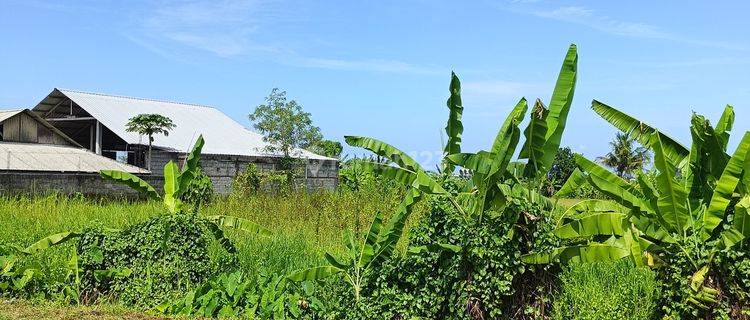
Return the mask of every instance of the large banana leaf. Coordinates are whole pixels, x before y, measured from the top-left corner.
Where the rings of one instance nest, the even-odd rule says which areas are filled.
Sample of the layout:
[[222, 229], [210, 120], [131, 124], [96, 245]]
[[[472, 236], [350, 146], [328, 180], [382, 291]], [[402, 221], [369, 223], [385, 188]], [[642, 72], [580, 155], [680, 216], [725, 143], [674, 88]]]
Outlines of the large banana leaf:
[[675, 165], [667, 157], [660, 137], [654, 133], [655, 141], [653, 145], [654, 155], [654, 165], [659, 172], [657, 176], [657, 188], [661, 191], [657, 201], [658, 211], [659, 215], [664, 219], [671, 231], [680, 234], [687, 227], [691, 220], [690, 213], [687, 208], [687, 201], [688, 197], [687, 193], [680, 183], [676, 182], [675, 175], [677, 170]]
[[220, 227], [229, 228], [240, 230], [249, 233], [267, 237], [272, 235], [271, 231], [252, 221], [245, 219], [232, 216], [220, 215], [206, 217], [211, 221]]
[[618, 245], [594, 243], [586, 245], [578, 245], [559, 248], [550, 253], [543, 253], [529, 254], [522, 256], [522, 262], [529, 264], [548, 264], [553, 262], [572, 263], [585, 263], [601, 261], [616, 261], [631, 256], [631, 251]]
[[369, 150], [378, 155], [389, 159], [402, 168], [415, 172], [422, 170], [421, 166], [414, 160], [405, 153], [394, 147], [386, 143], [373, 138], [354, 136], [345, 136], [346, 143], [352, 146], [360, 147]]
[[520, 138], [520, 130], [518, 127], [522, 120], [528, 108], [526, 99], [522, 98], [513, 109], [504, 122], [499, 131], [494, 141], [490, 152], [493, 160], [488, 178], [501, 170], [505, 170], [514, 154], [518, 142]]
[[533, 108], [530, 114], [530, 120], [527, 127], [524, 131], [524, 135], [526, 139], [519, 155], [519, 159], [528, 159], [527, 165], [524, 171], [524, 176], [529, 177], [533, 177], [543, 169], [542, 159], [544, 152], [546, 134], [547, 130], [547, 119], [549, 112], [540, 99], [537, 99]]
[[300, 282], [310, 280], [321, 280], [343, 271], [345, 270], [340, 269], [333, 266], [320, 266], [298, 271], [296, 271], [286, 277], [290, 280]]
[[377, 175], [384, 177], [390, 180], [395, 181], [405, 186], [411, 186], [417, 178], [417, 174], [412, 171], [405, 169], [384, 164], [373, 162], [363, 161], [359, 163], [362, 171], [366, 172], [370, 172]]
[[603, 167], [579, 154], [574, 154], [574, 159], [578, 167], [582, 171], [594, 176], [596, 176], [626, 191], [635, 195], [640, 195], [637, 189], [625, 180]]
[[[453, 71], [451, 75], [451, 80], [449, 88], [450, 92], [450, 96], [446, 103], [449, 110], [449, 118], [445, 129], [448, 139], [444, 149], [444, 154], [449, 155], [456, 154], [461, 152], [461, 145], [463, 129], [462, 121], [463, 105], [462, 107], [460, 80]], [[454, 168], [450, 163], [444, 161], [444, 171], [448, 172], [452, 172]]]
[[352, 265], [359, 261], [360, 247], [356, 242], [356, 238], [353, 234], [352, 229], [345, 229], [342, 235], [342, 240], [346, 248], [349, 250], [348, 255], [349, 260]]
[[620, 213], [595, 213], [562, 225], [554, 230], [554, 234], [563, 239], [570, 239], [594, 236], [603, 235], [612, 236], [610, 235], [622, 236], [628, 225], [627, 216]]
[[445, 195], [449, 194], [444, 188], [427, 173], [423, 171], [416, 172], [416, 178], [412, 186], [412, 187], [428, 194], [440, 194]]
[[371, 264], [379, 264], [391, 255], [402, 235], [405, 224], [412, 212], [413, 207], [421, 197], [421, 192], [413, 188], [410, 188], [399, 205], [394, 214], [383, 229], [377, 243], [378, 250], [372, 258]]
[[732, 105], [727, 105], [720, 119], [717, 123], [715, 130], [716, 134], [719, 138], [723, 149], [726, 149], [729, 139], [731, 130], [732, 130], [735, 119], [735, 114]]
[[654, 210], [649, 203], [644, 201], [639, 191], [634, 187], [618, 176], [606, 169], [580, 155], [576, 154], [575, 159], [576, 163], [580, 169], [588, 174], [588, 182], [597, 189], [606, 194], [613, 199], [619, 204], [638, 211], [652, 211]]
[[553, 196], [556, 198], [564, 198], [573, 195], [584, 186], [589, 185], [588, 178], [579, 168], [575, 168], [572, 173], [563, 185]]
[[383, 216], [382, 212], [378, 212], [373, 220], [366, 236], [365, 241], [360, 254], [360, 258], [358, 262], [360, 266], [365, 266], [371, 261], [373, 256], [375, 255], [378, 237], [380, 233], [381, 225], [382, 227]]
[[700, 115], [694, 114], [691, 120], [691, 133], [693, 142], [689, 159], [689, 171], [681, 170], [685, 175], [685, 185], [689, 187], [691, 205], [695, 206], [699, 205], [701, 201], [708, 203], [713, 194], [713, 188], [723, 172], [730, 158], [723, 147], [719, 137], [706, 118]]
[[735, 152], [727, 164], [715, 188], [708, 208], [703, 216], [703, 230], [702, 234], [704, 240], [708, 239], [715, 228], [719, 226], [724, 219], [725, 214], [732, 200], [733, 194], [737, 188], [745, 168], [743, 168], [750, 146], [750, 132], [746, 132]]
[[673, 163], [680, 164], [689, 154], [689, 150], [678, 142], [665, 134], [660, 132], [647, 124], [636, 119], [616, 109], [596, 100], [592, 100], [592, 109], [604, 119], [621, 131], [628, 134], [646, 147], [652, 148], [656, 140], [655, 132], [662, 141], [662, 148]]
[[32, 254], [49, 248], [63, 243], [69, 240], [80, 236], [80, 233], [70, 232], [63, 232], [54, 234], [41, 239], [31, 245], [20, 251], [24, 254]]
[[750, 196], [744, 196], [735, 207], [732, 227], [722, 232], [721, 237], [725, 248], [730, 248], [750, 238]]
[[436, 181], [424, 171], [413, 172], [406, 169], [372, 162], [362, 162], [361, 165], [362, 170], [374, 173], [400, 183], [405, 186], [416, 188], [421, 191], [430, 194], [447, 194], [448, 192]]
[[613, 213], [626, 214], [629, 210], [615, 202], [610, 200], [592, 199], [587, 199], [579, 202], [570, 207], [564, 212], [562, 220], [580, 218], [588, 215], [592, 213]]
[[122, 184], [126, 185], [139, 192], [144, 194], [149, 198], [155, 200], [160, 200], [161, 198], [154, 188], [149, 184], [145, 181], [138, 177], [132, 174], [126, 172], [113, 170], [103, 170], [99, 172], [103, 178]]
[[466, 169], [472, 170], [473, 172], [485, 175], [489, 173], [491, 169], [492, 165], [492, 159], [493, 155], [486, 151], [481, 151], [475, 154], [473, 153], [461, 153], [449, 155], [445, 158], [450, 162]]
[[177, 196], [180, 186], [180, 172], [178, 167], [176, 163], [170, 160], [164, 167], [164, 203], [170, 212], [174, 213], [181, 209], [180, 200]]
[[195, 177], [199, 166], [201, 152], [205, 142], [202, 136], [200, 134], [191, 151], [187, 156], [185, 161], [185, 165], [183, 166], [179, 181], [180, 186], [175, 194], [175, 197], [180, 197], [183, 193], [187, 191], [188, 186], [192, 181]]
[[557, 80], [551, 99], [549, 106], [549, 114], [547, 117], [547, 128], [544, 149], [540, 169], [545, 173], [551, 166], [559, 148], [574, 95], [577, 76], [577, 63], [578, 57], [576, 44], [571, 44], [568, 50]]

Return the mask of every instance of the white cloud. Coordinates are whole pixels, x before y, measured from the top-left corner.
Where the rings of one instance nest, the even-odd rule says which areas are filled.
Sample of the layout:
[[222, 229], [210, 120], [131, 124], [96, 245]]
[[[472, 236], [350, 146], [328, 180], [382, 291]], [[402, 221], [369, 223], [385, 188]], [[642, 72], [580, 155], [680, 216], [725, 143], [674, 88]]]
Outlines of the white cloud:
[[[225, 0], [217, 1], [201, 0], [179, 1], [160, 2], [160, 4], [141, 14], [135, 23], [139, 25], [136, 33], [128, 32], [125, 36], [132, 41], [162, 56], [180, 56], [169, 52], [186, 48], [200, 50], [224, 58], [245, 58], [250, 57], [270, 60], [282, 64], [302, 67], [335, 70], [419, 74], [435, 74], [441, 71], [432, 68], [419, 66], [403, 61], [384, 59], [343, 59], [305, 56], [284, 44], [267, 45], [260, 39], [264, 32], [269, 32], [278, 21], [288, 22], [294, 19], [286, 13], [277, 13], [284, 10], [276, 10], [274, 2], [267, 0]], [[274, 39], [280, 42], [284, 39]]]
[[212, 53], [221, 57], [231, 57], [246, 54], [256, 50], [268, 50], [268, 48], [256, 44], [251, 37], [259, 28], [261, 19], [266, 9], [264, 2], [257, 0], [234, 0], [206, 1], [195, 0], [191, 1], [174, 1], [160, 2], [141, 13], [134, 23], [136, 32], [129, 32], [128, 37], [138, 43], [149, 49], [170, 47], [175, 44]]
[[553, 10], [541, 11], [536, 11], [532, 13], [539, 17], [552, 19], [571, 23], [582, 24], [600, 31], [612, 34], [624, 36], [647, 38], [666, 38], [668, 35], [660, 31], [657, 27], [642, 23], [635, 22], [619, 21], [606, 16], [600, 16], [595, 14], [594, 10], [579, 6], [571, 6], [567, 7], [561, 7]]
[[390, 73], [428, 74], [439, 74], [443, 72], [443, 69], [419, 66], [405, 62], [396, 60], [374, 59], [353, 60], [339, 59], [317, 58], [305, 57], [287, 57], [280, 62], [292, 65], [304, 67], [316, 68], [334, 70], [359, 71], [364, 71]]
[[625, 21], [620, 20], [604, 15], [598, 14], [595, 10], [580, 6], [567, 6], [549, 10], [539, 10], [526, 12], [538, 17], [582, 25], [604, 33], [635, 38], [658, 39], [693, 45], [726, 49], [737, 50], [748, 50], [748, 46], [741, 44], [730, 43], [715, 41], [706, 41], [687, 37], [675, 34], [662, 30], [657, 26], [641, 22]]

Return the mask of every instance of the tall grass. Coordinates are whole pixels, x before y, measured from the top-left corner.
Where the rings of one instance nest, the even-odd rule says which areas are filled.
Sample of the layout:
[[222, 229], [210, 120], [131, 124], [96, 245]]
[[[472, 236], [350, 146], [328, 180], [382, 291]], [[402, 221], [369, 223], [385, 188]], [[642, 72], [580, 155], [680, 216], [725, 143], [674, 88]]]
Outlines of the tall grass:
[[[238, 249], [237, 255], [240, 269], [247, 272], [269, 272], [280, 273], [312, 266], [322, 262], [323, 253], [329, 251], [335, 254], [342, 252], [341, 237], [343, 229], [350, 228], [361, 234], [365, 232], [372, 217], [379, 211], [389, 214], [394, 211], [401, 198], [400, 191], [370, 189], [363, 191], [325, 191], [306, 193], [239, 195], [218, 198], [200, 210], [201, 215], [232, 215], [252, 220], [272, 230], [274, 235], [269, 238], [250, 237], [239, 231], [228, 230], [226, 234]], [[0, 197], [0, 244], [9, 243], [26, 246], [43, 237], [57, 232], [81, 230], [95, 223], [112, 228], [121, 228], [166, 212], [160, 202], [91, 199], [61, 195], [48, 195], [36, 197], [22, 196]], [[60, 279], [66, 274], [65, 266], [72, 253], [73, 245], [67, 244], [43, 252], [24, 262], [37, 265], [51, 277]], [[220, 260], [224, 254], [218, 247], [211, 251]], [[419, 218], [417, 213], [410, 223]]]
[[554, 320], [646, 320], [653, 319], [658, 305], [659, 288], [654, 272], [647, 268], [635, 268], [631, 262], [626, 261], [618, 262], [604, 262], [572, 265], [560, 275], [561, 289], [554, 302]]

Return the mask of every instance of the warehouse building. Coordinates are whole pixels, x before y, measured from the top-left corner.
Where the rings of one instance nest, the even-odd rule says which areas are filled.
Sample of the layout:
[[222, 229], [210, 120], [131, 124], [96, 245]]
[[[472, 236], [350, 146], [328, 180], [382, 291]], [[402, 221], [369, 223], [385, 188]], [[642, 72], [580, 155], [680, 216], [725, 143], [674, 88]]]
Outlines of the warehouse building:
[[106, 193], [127, 193], [126, 189], [106, 183], [98, 175], [99, 170], [118, 170], [141, 175], [148, 178], [148, 170], [122, 163], [96, 154], [87, 150], [32, 111], [27, 109], [14, 110], [0, 111], [0, 192], [8, 192], [45, 191], [54, 190], [66, 192]]
[[[86, 154], [100, 156], [131, 168], [139, 168], [141, 174], [150, 174], [145, 171], [147, 158], [148, 137], [126, 131], [126, 125], [129, 119], [139, 114], [158, 114], [170, 118], [175, 125], [168, 136], [154, 135], [150, 175], [161, 176], [163, 166], [169, 161], [182, 161], [199, 135], [203, 135], [206, 144], [203, 149], [202, 166], [207, 175], [211, 178], [218, 193], [229, 193], [232, 179], [252, 163], [262, 170], [276, 170], [280, 168], [281, 155], [268, 152], [262, 136], [249, 130], [213, 107], [200, 105], [59, 89], [54, 89], [30, 111], [25, 110], [22, 117], [32, 117], [37, 124], [36, 140], [30, 139], [28, 143], [42, 144], [50, 147], [56, 141], [63, 141], [70, 146], [86, 149]], [[338, 181], [338, 160], [322, 156], [298, 148], [291, 156], [304, 160], [303, 183], [309, 189], [334, 189]], [[0, 165], [0, 172], [4, 170]]]

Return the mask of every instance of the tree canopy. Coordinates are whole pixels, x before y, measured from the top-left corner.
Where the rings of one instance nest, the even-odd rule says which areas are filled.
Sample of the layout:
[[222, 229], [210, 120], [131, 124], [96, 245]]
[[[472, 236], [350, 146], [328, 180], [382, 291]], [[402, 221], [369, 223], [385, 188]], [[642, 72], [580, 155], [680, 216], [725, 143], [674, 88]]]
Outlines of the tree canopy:
[[271, 143], [266, 147], [266, 151], [273, 152], [281, 152], [286, 157], [290, 156], [295, 148], [309, 148], [322, 140], [322, 135], [319, 128], [313, 125], [310, 113], [304, 111], [301, 104], [294, 100], [289, 100], [285, 91], [274, 88], [266, 98], [265, 103], [257, 106], [253, 113], [249, 114], [249, 119], [253, 124], [255, 129], [264, 136], [264, 141]]

